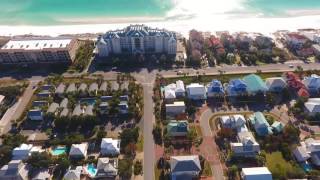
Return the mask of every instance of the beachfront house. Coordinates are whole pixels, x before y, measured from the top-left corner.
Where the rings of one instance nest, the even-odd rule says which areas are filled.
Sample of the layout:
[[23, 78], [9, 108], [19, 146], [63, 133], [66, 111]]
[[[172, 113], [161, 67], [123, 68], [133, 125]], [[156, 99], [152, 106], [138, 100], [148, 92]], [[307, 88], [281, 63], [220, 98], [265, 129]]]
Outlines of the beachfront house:
[[89, 87], [89, 91], [92, 95], [96, 95], [98, 91], [99, 88], [97, 83], [93, 83], [92, 84], [91, 83]]
[[66, 87], [67, 86], [63, 83], [60, 83], [56, 89], [55, 92], [56, 95], [61, 96], [64, 94]]
[[100, 153], [105, 156], [111, 155], [109, 156], [115, 156], [120, 154], [120, 140], [116, 139], [108, 138], [103, 138], [101, 142], [100, 149]]
[[267, 167], [252, 167], [250, 168], [242, 168], [241, 174], [241, 178], [244, 180], [273, 180], [272, 175], [271, 173]]
[[38, 93], [37, 92], [37, 97], [40, 98], [49, 98], [51, 96], [51, 92], [47, 90], [44, 90], [42, 91]]
[[119, 108], [120, 115], [121, 114], [127, 114], [129, 109], [128, 102], [126, 101], [121, 101], [118, 106]]
[[108, 83], [106, 82], [102, 82], [99, 88], [99, 91], [102, 92], [106, 92], [108, 87]]
[[36, 121], [42, 121], [44, 117], [43, 118], [43, 114], [42, 110], [38, 109], [32, 109], [30, 110], [29, 110], [27, 115], [28, 119]]
[[98, 159], [97, 168], [97, 172], [95, 178], [99, 179], [108, 178], [115, 178], [117, 176], [118, 172], [117, 167], [118, 169], [118, 160], [114, 158], [100, 158]]
[[74, 167], [69, 167], [69, 168], [65, 174], [63, 178], [63, 180], [79, 180], [81, 179], [81, 175], [83, 171], [83, 167], [81, 166], [78, 166]]
[[69, 109], [67, 108], [63, 108], [63, 109], [60, 114], [60, 117], [67, 117], [69, 114]]
[[175, 117], [179, 115], [184, 114], [185, 112], [186, 107], [184, 101], [176, 101], [171, 104], [167, 104], [165, 105], [166, 109], [166, 116], [169, 117]]
[[187, 95], [188, 98], [192, 100], [206, 100], [207, 98], [206, 92], [206, 88], [205, 86], [198, 83], [192, 83], [186, 87]]
[[71, 149], [70, 147], [69, 157], [72, 158], [78, 159], [79, 158], [86, 158], [87, 154], [88, 147], [88, 143], [83, 143], [79, 144], [72, 144]]
[[254, 74], [250, 74], [250, 75], [245, 76], [244, 75], [243, 80], [247, 86], [247, 90], [249, 94], [265, 93], [268, 89], [266, 85], [263, 80], [262, 80], [260, 76]]
[[245, 82], [243, 80], [239, 79], [232, 79], [234, 80], [230, 80], [227, 87], [227, 92], [229, 96], [235, 96], [242, 95], [247, 93], [247, 86]]
[[59, 104], [57, 103], [53, 103], [55, 102], [51, 103], [47, 111], [47, 113], [55, 114], [58, 108], [59, 108]]
[[21, 160], [28, 158], [28, 157], [30, 154], [33, 147], [33, 145], [31, 144], [21, 144], [20, 146], [16, 147], [12, 150], [12, 158], [15, 159], [23, 159]]
[[287, 44], [289, 47], [295, 50], [297, 49], [301, 49], [303, 46], [308, 40], [306, 37], [300, 34], [296, 33], [286, 33], [284, 37], [286, 38]]
[[305, 102], [305, 112], [309, 114], [307, 115], [313, 116], [317, 114], [318, 113], [320, 113], [320, 98], [309, 98], [307, 102]]
[[39, 101], [34, 101], [33, 100], [32, 107], [39, 107], [39, 108], [43, 107], [48, 106], [49, 102], [48, 104], [48, 101], [43, 101], [45, 100], [41, 101], [43, 100]]
[[254, 128], [257, 134], [257, 135], [261, 136], [265, 136], [273, 133], [272, 130], [271, 126], [270, 126], [262, 112], [256, 112], [250, 117], [250, 121]]
[[306, 87], [311, 95], [317, 95], [319, 93], [320, 87], [320, 76], [314, 74], [308, 77], [305, 77], [303, 81], [302, 81], [303, 83]]
[[144, 25], [131, 25], [123, 29], [110, 31], [103, 35], [98, 38], [97, 43], [97, 48], [99, 57], [107, 57], [113, 54], [134, 54], [138, 53], [145, 54], [160, 54], [165, 53], [171, 55], [176, 55], [177, 45], [176, 33], [162, 29], [152, 28], [148, 27]]
[[212, 82], [208, 84], [207, 89], [208, 98], [213, 97], [219, 96], [223, 96], [224, 94], [224, 89], [222, 84], [221, 81], [215, 79], [211, 81]]
[[0, 170], [0, 180], [28, 180], [29, 169], [28, 168], [26, 164], [21, 160], [12, 160], [6, 165], [2, 166], [2, 167]]
[[75, 83], [71, 83], [71, 85], [70, 83], [66, 90], [66, 93], [75, 93], [77, 91], [77, 87], [76, 87]]
[[246, 124], [246, 121], [243, 115], [231, 115], [229, 116], [221, 116], [220, 118], [220, 122], [222, 127], [225, 128], [237, 129], [240, 128]]
[[260, 153], [260, 147], [258, 143], [256, 141], [254, 137], [251, 132], [247, 131], [240, 131], [242, 132], [238, 132], [237, 135], [238, 142], [234, 143], [230, 143], [231, 149], [235, 156], [253, 157]]
[[172, 120], [168, 123], [167, 128], [167, 132], [169, 136], [175, 137], [182, 136], [186, 136], [188, 133], [189, 129], [188, 125], [188, 121], [180, 121]]
[[192, 155], [188, 156], [171, 156], [170, 160], [171, 176], [172, 179], [189, 179], [198, 178], [200, 171], [202, 170], [199, 158], [199, 156], [195, 155]]
[[84, 110], [82, 109], [80, 104], [76, 105], [72, 113], [72, 116], [82, 116], [80, 115], [84, 114]]
[[274, 77], [272, 78], [267, 78], [266, 81], [266, 85], [268, 89], [268, 91], [273, 92], [281, 92], [285, 87], [286, 89], [287, 84], [285, 80], [281, 77]]
[[294, 155], [297, 161], [301, 163], [304, 163], [309, 160], [316, 166], [320, 166], [320, 140], [316, 140], [312, 138], [309, 138], [304, 141], [305, 142], [300, 142], [300, 146], [297, 147], [293, 152]]

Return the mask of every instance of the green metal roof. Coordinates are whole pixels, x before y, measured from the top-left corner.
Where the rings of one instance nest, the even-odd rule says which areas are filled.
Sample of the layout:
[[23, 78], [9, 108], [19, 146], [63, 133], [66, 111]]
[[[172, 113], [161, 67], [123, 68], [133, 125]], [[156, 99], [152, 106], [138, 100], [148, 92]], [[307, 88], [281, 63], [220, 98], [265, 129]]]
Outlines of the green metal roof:
[[261, 78], [260, 76], [253, 74], [252, 74], [245, 76], [243, 79], [243, 81], [246, 83], [248, 92], [250, 92], [267, 91], [268, 88], [267, 87], [265, 83]]

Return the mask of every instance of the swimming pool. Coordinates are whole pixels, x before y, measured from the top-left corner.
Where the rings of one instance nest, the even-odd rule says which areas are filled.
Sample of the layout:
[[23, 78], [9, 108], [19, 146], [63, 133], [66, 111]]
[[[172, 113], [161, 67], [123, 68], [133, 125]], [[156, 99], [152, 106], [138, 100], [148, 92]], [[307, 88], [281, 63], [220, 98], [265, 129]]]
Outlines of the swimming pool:
[[83, 104], [85, 103], [89, 105], [95, 105], [96, 101], [96, 99], [94, 98], [82, 98], [84, 99], [80, 99], [80, 103]]
[[67, 149], [66, 147], [57, 147], [53, 149], [52, 148], [51, 154], [55, 156], [56, 156], [66, 153]]
[[95, 168], [93, 164], [88, 164], [87, 167], [87, 171], [91, 177], [94, 177], [95, 176], [97, 172], [97, 168]]
[[308, 172], [312, 170], [312, 167], [309, 163], [305, 162], [307, 163], [302, 163], [301, 166], [305, 172]]

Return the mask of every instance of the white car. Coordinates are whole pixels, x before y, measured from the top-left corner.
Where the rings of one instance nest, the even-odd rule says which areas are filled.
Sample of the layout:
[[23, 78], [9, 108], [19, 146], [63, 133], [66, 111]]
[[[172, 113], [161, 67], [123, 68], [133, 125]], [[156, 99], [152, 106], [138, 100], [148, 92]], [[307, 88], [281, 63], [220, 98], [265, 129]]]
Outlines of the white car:
[[291, 64], [290, 63], [289, 68], [293, 68], [295, 67]]

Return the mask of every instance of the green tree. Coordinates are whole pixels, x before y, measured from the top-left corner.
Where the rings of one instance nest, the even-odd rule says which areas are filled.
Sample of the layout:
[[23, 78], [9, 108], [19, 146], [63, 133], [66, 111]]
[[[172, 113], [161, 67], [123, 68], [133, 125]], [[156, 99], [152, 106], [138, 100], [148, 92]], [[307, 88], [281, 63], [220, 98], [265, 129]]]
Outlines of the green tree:
[[232, 165], [232, 166], [228, 168], [227, 172], [229, 179], [235, 179], [235, 178], [237, 175], [238, 169], [236, 165]]
[[134, 175], [141, 175], [143, 170], [142, 162], [139, 160], [137, 160], [134, 164]]
[[118, 165], [118, 170], [119, 176], [125, 178], [129, 178], [127, 179], [131, 178], [132, 174], [132, 160], [128, 159], [120, 159]]
[[156, 127], [155, 125], [152, 132], [154, 139], [155, 143], [159, 145], [163, 144], [162, 143], [162, 129], [160, 125], [156, 125]]
[[54, 163], [53, 162], [53, 161], [49, 154], [46, 152], [38, 153], [40, 152], [36, 152], [32, 153], [30, 157], [25, 161], [35, 169], [47, 168]]

